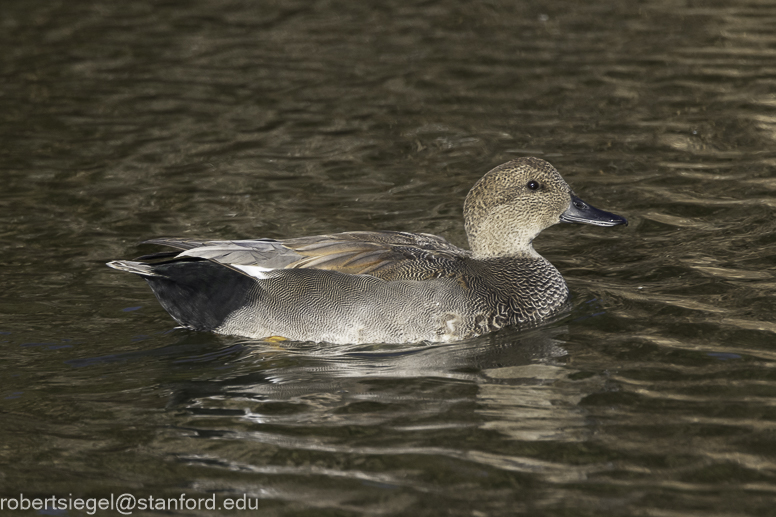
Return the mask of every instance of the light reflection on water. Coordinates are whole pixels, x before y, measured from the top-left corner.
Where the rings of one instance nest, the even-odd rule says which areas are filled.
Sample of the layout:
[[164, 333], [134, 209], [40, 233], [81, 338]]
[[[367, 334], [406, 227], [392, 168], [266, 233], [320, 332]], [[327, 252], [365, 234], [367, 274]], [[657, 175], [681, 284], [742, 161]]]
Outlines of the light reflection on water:
[[[0, 5], [2, 51], [0, 243], [2, 247], [0, 436], [2, 494], [102, 494], [141, 490], [158, 497], [217, 493], [260, 497], [263, 514], [498, 515], [769, 515], [775, 493], [774, 258], [775, 127], [774, 6], [764, 1], [744, 5], [593, 2], [586, 5], [428, 2], [416, 5], [196, 2], [190, 4], [11, 2]], [[574, 293], [570, 311], [535, 329], [514, 330], [452, 345], [351, 346], [254, 342], [177, 330], [142, 282], [103, 267], [106, 261], [143, 254], [139, 241], [158, 236], [217, 238], [277, 237], [378, 229], [430, 232], [466, 245], [460, 213], [465, 193], [482, 174], [498, 163], [527, 154], [551, 160], [583, 199], [629, 218], [631, 226], [613, 231], [567, 225], [550, 228], [535, 244], [563, 273]]]

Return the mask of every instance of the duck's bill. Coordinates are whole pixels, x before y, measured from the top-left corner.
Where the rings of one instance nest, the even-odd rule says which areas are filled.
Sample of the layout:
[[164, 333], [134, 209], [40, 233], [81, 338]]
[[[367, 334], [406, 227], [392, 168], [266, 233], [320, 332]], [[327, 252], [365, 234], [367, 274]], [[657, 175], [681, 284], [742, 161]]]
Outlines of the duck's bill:
[[586, 203], [576, 196], [572, 194], [569, 208], [560, 215], [560, 222], [588, 224], [606, 227], [620, 225], [627, 225], [627, 221], [624, 217], [598, 209]]

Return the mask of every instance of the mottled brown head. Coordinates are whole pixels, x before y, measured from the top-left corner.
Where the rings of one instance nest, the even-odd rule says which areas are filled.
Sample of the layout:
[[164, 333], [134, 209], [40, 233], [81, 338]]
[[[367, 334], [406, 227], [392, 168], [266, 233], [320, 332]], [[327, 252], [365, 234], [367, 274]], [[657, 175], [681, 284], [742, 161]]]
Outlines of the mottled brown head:
[[545, 228], [560, 222], [560, 217], [570, 206], [573, 192], [554, 167], [543, 159], [527, 157], [510, 161], [494, 168], [475, 184], [467, 196], [464, 205], [465, 226], [471, 248], [476, 256], [484, 257], [504, 255], [517, 255], [536, 256], [530, 242]]

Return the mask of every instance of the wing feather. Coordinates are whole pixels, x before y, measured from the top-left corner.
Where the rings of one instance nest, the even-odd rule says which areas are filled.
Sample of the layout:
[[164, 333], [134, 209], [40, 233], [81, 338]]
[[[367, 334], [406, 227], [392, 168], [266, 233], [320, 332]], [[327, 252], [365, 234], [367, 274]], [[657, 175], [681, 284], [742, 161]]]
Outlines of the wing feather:
[[153, 239], [145, 242], [169, 246], [182, 250], [176, 257], [195, 257], [214, 261], [229, 266], [256, 266], [269, 269], [292, 268], [310, 268], [332, 270], [350, 274], [370, 274], [384, 279], [413, 276], [417, 272], [433, 276], [433, 271], [444, 262], [447, 270], [461, 257], [468, 256], [470, 252], [460, 249], [442, 238], [428, 234], [415, 234], [403, 232], [348, 232], [337, 234], [295, 238], [280, 241], [269, 239], [225, 241], [198, 241], [185, 239], [167, 238]]

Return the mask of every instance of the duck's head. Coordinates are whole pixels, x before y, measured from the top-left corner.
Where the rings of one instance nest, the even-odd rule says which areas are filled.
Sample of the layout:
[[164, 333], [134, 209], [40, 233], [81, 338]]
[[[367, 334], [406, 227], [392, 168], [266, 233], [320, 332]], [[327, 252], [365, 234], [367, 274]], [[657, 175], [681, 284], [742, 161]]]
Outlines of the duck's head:
[[583, 223], [601, 226], [611, 226], [627, 224], [626, 218], [597, 209], [579, 199], [552, 165], [539, 158], [527, 157], [510, 161], [493, 169], [477, 182], [467, 195], [464, 205], [465, 226], [471, 249], [477, 257], [492, 257], [504, 255], [536, 256], [531, 243], [542, 230], [559, 222]]

